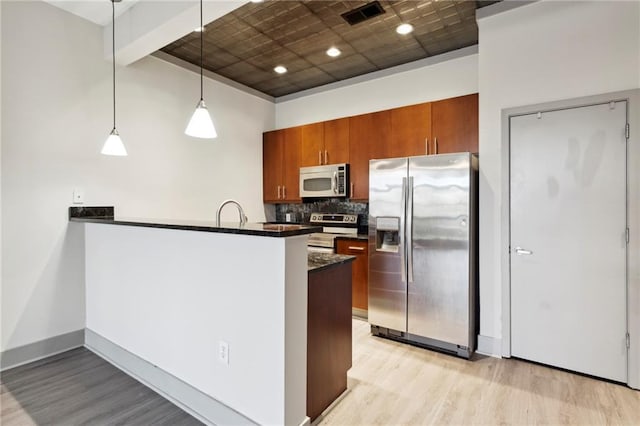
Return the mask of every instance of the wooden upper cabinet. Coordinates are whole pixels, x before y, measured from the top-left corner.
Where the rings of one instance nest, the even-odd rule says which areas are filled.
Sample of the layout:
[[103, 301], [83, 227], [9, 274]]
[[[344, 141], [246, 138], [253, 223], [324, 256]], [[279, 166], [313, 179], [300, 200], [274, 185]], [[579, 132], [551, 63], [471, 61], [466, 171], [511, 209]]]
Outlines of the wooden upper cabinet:
[[474, 153], [478, 152], [478, 93], [464, 96], [437, 101], [432, 103], [432, 136], [433, 140], [430, 146], [430, 153], [470, 152]]
[[265, 133], [263, 140], [263, 191], [265, 203], [300, 202], [299, 191], [299, 167], [346, 163], [350, 164], [350, 185], [348, 198], [355, 200], [367, 200], [369, 188], [369, 160], [374, 159], [460, 152], [478, 152], [478, 93], [464, 96], [339, 119], [279, 130]]
[[325, 164], [332, 164], [349, 163], [349, 146], [350, 142], [349, 135], [349, 119], [347, 118], [338, 119], [327, 121], [323, 123], [324, 131], [324, 148], [326, 152], [325, 155], [326, 160]]
[[281, 193], [281, 188], [283, 156], [283, 134], [280, 130], [263, 133], [263, 200], [267, 203], [280, 201]]
[[342, 163], [347, 163], [349, 160], [349, 120], [346, 118], [317, 123], [300, 126], [301, 132], [300, 163], [300, 167]]
[[300, 151], [302, 132], [300, 127], [282, 129], [283, 135], [283, 142], [282, 189], [282, 196], [281, 200], [287, 202], [300, 202], [299, 185]]
[[349, 119], [349, 154], [351, 189], [350, 192], [350, 198], [356, 200], [364, 200], [368, 199], [369, 181], [369, 159], [387, 158], [388, 147], [390, 140], [391, 128], [390, 111], [383, 111], [351, 117]]
[[299, 202], [299, 154], [301, 133], [299, 128], [286, 129], [267, 132], [263, 133], [263, 202], [268, 203]]
[[302, 126], [301, 127], [300, 163], [300, 167], [313, 166], [324, 164], [324, 127], [323, 123], [314, 123]]
[[399, 157], [423, 155], [431, 153], [428, 147], [431, 137], [432, 130], [431, 103], [424, 103], [394, 109], [390, 110], [391, 116], [391, 137], [390, 144], [388, 148], [389, 157]]

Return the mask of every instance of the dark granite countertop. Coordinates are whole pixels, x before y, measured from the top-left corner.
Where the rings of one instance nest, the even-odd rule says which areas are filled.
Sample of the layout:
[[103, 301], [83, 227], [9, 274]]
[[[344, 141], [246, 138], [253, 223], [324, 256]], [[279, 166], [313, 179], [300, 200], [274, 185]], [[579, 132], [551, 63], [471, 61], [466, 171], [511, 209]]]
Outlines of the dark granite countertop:
[[366, 234], [359, 234], [355, 235], [341, 235], [336, 237], [335, 239], [338, 240], [351, 240], [364, 241], [368, 241], [368, 235]]
[[161, 219], [98, 217], [72, 217], [68, 220], [75, 222], [95, 223], [160, 228], [208, 232], [274, 237], [288, 237], [308, 234], [316, 232], [321, 232], [322, 228], [313, 226], [272, 224], [260, 223], [248, 223], [241, 227], [238, 223], [222, 223], [220, 227], [215, 227], [215, 221], [206, 221], [184, 220]]
[[308, 272], [315, 272], [332, 266], [349, 262], [355, 260], [356, 256], [346, 255], [342, 255], [330, 253], [310, 252], [308, 254]]

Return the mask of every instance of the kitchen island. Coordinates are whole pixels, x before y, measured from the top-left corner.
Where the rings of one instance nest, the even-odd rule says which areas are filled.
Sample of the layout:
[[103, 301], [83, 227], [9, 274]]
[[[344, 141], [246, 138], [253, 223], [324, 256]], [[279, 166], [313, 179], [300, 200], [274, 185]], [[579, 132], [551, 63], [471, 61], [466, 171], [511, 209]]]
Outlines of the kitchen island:
[[271, 424], [294, 425], [307, 424], [309, 419], [306, 414], [307, 320], [308, 263], [306, 245], [308, 233], [317, 232], [319, 228], [296, 225], [247, 224], [243, 227], [231, 223], [216, 227], [210, 222], [177, 221], [113, 218], [112, 213], [98, 217], [71, 217], [70, 221], [84, 227], [85, 241], [86, 323], [86, 346], [159, 392], [207, 423], [226, 424]]
[[355, 256], [320, 253], [309, 253], [307, 342], [307, 415], [313, 421], [347, 389], [347, 371], [351, 368], [352, 360], [351, 288], [352, 266]]

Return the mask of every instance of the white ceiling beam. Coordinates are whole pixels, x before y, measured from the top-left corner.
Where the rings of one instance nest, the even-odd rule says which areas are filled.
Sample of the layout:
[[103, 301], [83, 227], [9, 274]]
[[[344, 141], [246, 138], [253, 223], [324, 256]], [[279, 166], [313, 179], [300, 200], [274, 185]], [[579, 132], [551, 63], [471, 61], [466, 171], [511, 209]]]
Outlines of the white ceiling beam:
[[[199, 26], [200, 18], [199, 1], [195, 0], [143, 0], [136, 3], [116, 18], [116, 62], [120, 65], [128, 65], [154, 52], [193, 31]], [[246, 0], [205, 0], [203, 7], [203, 21], [205, 25], [227, 14], [246, 3]], [[111, 60], [112, 48], [111, 44], [112, 28], [110, 23], [104, 26], [104, 55], [107, 60]]]

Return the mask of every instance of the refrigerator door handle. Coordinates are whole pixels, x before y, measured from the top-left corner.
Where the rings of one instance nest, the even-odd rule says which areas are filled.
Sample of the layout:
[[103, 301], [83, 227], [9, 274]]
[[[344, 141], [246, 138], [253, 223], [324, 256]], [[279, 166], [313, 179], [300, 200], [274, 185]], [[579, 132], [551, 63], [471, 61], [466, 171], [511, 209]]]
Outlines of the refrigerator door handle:
[[400, 226], [399, 239], [400, 237], [399, 246], [400, 254], [401, 274], [401, 278], [403, 283], [407, 281], [406, 275], [405, 248], [405, 230], [406, 204], [407, 182], [407, 178], [403, 176], [402, 181], [402, 196], [401, 203], [403, 211], [403, 215], [401, 215]]
[[407, 242], [406, 246], [408, 262], [408, 282], [413, 283], [413, 224], [413, 194], [414, 190], [413, 181], [413, 177], [409, 177], [408, 186], [408, 190], [407, 215], [407, 227], [406, 238]]

